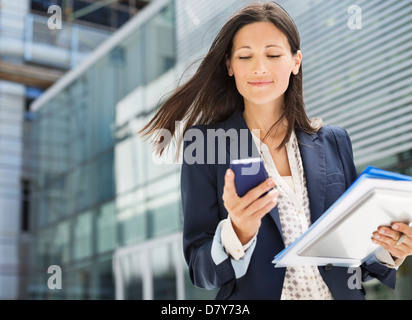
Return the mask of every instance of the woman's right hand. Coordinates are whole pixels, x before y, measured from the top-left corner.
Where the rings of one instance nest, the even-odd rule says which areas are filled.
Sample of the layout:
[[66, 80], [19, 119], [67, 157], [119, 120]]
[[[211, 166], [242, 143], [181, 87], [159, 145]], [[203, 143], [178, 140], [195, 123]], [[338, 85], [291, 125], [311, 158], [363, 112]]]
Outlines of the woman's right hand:
[[[242, 197], [238, 197], [236, 190], [234, 181], [235, 175], [231, 169], [228, 169], [225, 176], [225, 182], [222, 199], [223, 198], [224, 205], [229, 214], [234, 229], [240, 241], [243, 245], [247, 243], [255, 236], [259, 229], [261, 224], [261, 219], [275, 207], [276, 207], [279, 194], [277, 190], [271, 190], [275, 185], [274, 179], [269, 178], [258, 186], [252, 189]], [[261, 197], [265, 192], [269, 192], [265, 196]]]

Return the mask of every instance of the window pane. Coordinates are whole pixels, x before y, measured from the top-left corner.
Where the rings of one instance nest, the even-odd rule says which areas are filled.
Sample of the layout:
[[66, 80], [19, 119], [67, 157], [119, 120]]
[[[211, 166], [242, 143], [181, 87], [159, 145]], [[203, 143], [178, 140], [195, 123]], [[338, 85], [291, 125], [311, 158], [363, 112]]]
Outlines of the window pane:
[[77, 217], [74, 221], [74, 231], [73, 229], [74, 237], [74, 259], [78, 259], [87, 257], [92, 254], [92, 212], [85, 212]]
[[116, 244], [116, 226], [115, 207], [114, 202], [110, 202], [110, 203], [103, 205], [100, 210], [98, 215], [97, 222], [97, 252], [101, 253], [115, 248]]
[[151, 261], [153, 269], [153, 299], [158, 300], [175, 299], [177, 298], [176, 289], [176, 273], [174, 263], [174, 258], [173, 254], [172, 245], [170, 244], [154, 249], [151, 253]]

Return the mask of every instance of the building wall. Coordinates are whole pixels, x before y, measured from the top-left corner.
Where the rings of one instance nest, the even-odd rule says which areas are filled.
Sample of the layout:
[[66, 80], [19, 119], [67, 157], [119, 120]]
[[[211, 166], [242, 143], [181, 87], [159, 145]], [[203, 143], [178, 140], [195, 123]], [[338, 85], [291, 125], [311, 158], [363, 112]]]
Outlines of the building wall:
[[[4, 81], [0, 81], [0, 299], [15, 299], [18, 297], [19, 285], [19, 277], [20, 263], [19, 252], [21, 225], [20, 215], [22, 199], [21, 188], [23, 141], [23, 118], [25, 110], [25, 86], [18, 84]], [[11, 13], [20, 13], [24, 14], [27, 10], [27, 1], [17, 1], [4, 0], [0, 2], [0, 39], [1, 47], [4, 48], [6, 44], [1, 42], [1, 38], [7, 28], [18, 30], [25, 28], [19, 19], [12, 21], [4, 21], [3, 11], [7, 11]]]
[[[356, 2], [360, 15], [358, 30], [354, 24], [353, 17], [355, 13], [348, 13], [349, 5], [345, 2], [328, 1], [314, 1], [308, 11], [296, 16], [296, 21], [301, 33], [304, 56], [305, 101], [310, 115], [320, 116], [328, 123], [340, 125], [349, 131], [353, 143], [356, 165], [360, 171], [369, 164], [395, 168], [398, 163], [397, 157], [402, 154], [410, 159], [412, 146], [412, 82], [411, 55], [412, 0], [371, 2], [365, 0]], [[293, 15], [294, 9], [292, 1], [284, 1], [284, 5]], [[410, 169], [404, 168], [406, 173], [411, 173]]]
[[[26, 233], [28, 226], [29, 195], [31, 186], [29, 176], [37, 163], [38, 151], [36, 147], [42, 144], [37, 141], [32, 144], [26, 141], [30, 136], [29, 129], [32, 118], [28, 102], [38, 96], [45, 89], [38, 83], [45, 83], [35, 78], [33, 69], [40, 70], [44, 73], [57, 74], [52, 71], [56, 68], [60, 70], [69, 68], [80, 63], [95, 45], [107, 37], [110, 33], [101, 31], [94, 28], [71, 25], [65, 25], [65, 29], [61, 32], [49, 29], [47, 24], [48, 18], [46, 9], [43, 16], [37, 16], [30, 13], [30, 1], [0, 0], [0, 63], [15, 69], [13, 75], [2, 73], [0, 78], [9, 80], [14, 82], [0, 80], [0, 299], [13, 299], [26, 298], [22, 294], [26, 287], [27, 281], [26, 275], [30, 241], [30, 235]], [[37, 71], [40, 78], [49, 78]], [[29, 65], [32, 74], [27, 77]], [[86, 42], [82, 41], [85, 37], [89, 37]], [[27, 79], [22, 80], [24, 73]], [[26, 84], [31, 81], [30, 87]]]
[[[116, 104], [137, 87], [145, 88], [151, 82], [173, 66], [175, 62], [174, 33], [173, 21], [174, 11], [171, 5], [164, 8], [140, 24], [138, 30], [119, 36], [123, 38], [120, 45], [112, 46], [66, 86], [54, 97], [39, 107], [33, 106], [37, 112], [30, 136], [39, 154], [35, 159], [38, 168], [32, 173], [33, 180], [37, 182], [33, 189], [31, 224], [36, 239], [31, 246], [32, 256], [30, 274], [29, 297], [35, 299], [41, 298], [98, 299], [114, 298], [114, 286], [112, 270], [112, 255], [116, 247], [156, 236], [162, 227], [157, 227], [159, 221], [166, 229], [159, 210], [155, 209], [149, 213], [144, 211], [146, 196], [140, 192], [138, 196], [143, 198], [139, 206], [130, 208], [129, 199], [138, 193], [135, 185], [127, 182], [142, 173], [129, 166], [131, 159], [117, 156], [119, 151], [127, 152], [128, 144], [121, 144], [125, 138], [116, 131]], [[53, 264], [61, 266], [63, 273], [63, 291], [50, 291], [47, 285], [48, 274], [44, 271]], [[146, 91], [137, 102], [139, 113], [143, 110], [150, 93]], [[117, 180], [118, 172], [124, 174], [121, 181]], [[152, 38], [163, 40], [153, 44]], [[132, 218], [128, 219], [127, 210], [131, 211]], [[140, 152], [142, 158], [149, 153]], [[145, 176], [151, 172], [144, 171]], [[44, 141], [39, 144], [34, 141]]]
[[24, 87], [20, 85], [7, 82], [0, 82], [0, 299], [13, 299], [17, 297], [18, 289], [19, 255], [19, 239], [21, 227], [20, 215], [21, 209], [21, 173], [23, 140], [21, 126], [24, 110], [25, 101], [24, 98]]
[[[136, 132], [148, 121], [162, 98], [195, 70], [190, 63], [203, 56], [217, 32], [231, 14], [249, 1], [218, 1], [158, 0], [151, 4], [117, 34], [99, 47], [85, 64], [76, 69], [35, 103], [36, 117], [32, 127], [31, 144], [40, 154], [32, 160], [38, 165], [32, 176], [36, 184], [32, 200], [32, 235], [29, 297], [35, 299], [100, 298], [137, 299], [188, 299], [213, 297], [214, 293], [194, 288], [189, 281], [182, 255], [180, 236], [182, 224], [179, 187], [180, 165], [165, 163], [165, 159], [154, 158], [149, 144], [136, 136]], [[301, 32], [304, 61], [305, 97], [309, 115], [322, 117], [326, 122], [344, 126], [349, 132], [353, 140], [355, 159], [359, 172], [368, 164], [410, 174], [412, 166], [411, 139], [408, 119], [411, 103], [409, 51], [412, 1], [358, 1], [362, 14], [362, 29], [354, 29], [347, 24], [351, 16], [346, 2], [321, 0], [296, 2], [284, 0], [280, 2], [294, 18]], [[399, 271], [399, 288], [392, 293], [373, 281], [367, 286], [369, 298], [412, 298], [409, 261]], [[47, 267], [56, 264], [62, 267], [63, 289], [53, 290], [47, 287]]]

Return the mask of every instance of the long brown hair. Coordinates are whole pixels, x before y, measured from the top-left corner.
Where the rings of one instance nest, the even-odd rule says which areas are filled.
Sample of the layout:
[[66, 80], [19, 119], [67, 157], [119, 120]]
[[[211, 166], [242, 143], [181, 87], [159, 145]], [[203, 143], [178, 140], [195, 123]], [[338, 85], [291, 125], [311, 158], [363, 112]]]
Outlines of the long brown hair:
[[[286, 11], [275, 2], [263, 4], [252, 4], [245, 7], [230, 18], [220, 31], [213, 42], [208, 53], [191, 79], [181, 86], [166, 100], [153, 117], [139, 133], [146, 137], [155, 136], [159, 129], [166, 130], [171, 133], [169, 141], [164, 141], [165, 137], [156, 140], [156, 144], [164, 146], [169, 144], [176, 133], [175, 121], [184, 121], [183, 135], [191, 127], [196, 124], [210, 124], [226, 120], [235, 112], [244, 109], [243, 98], [237, 90], [234, 78], [229, 76], [226, 64], [226, 59], [231, 56], [234, 35], [243, 27], [254, 22], [271, 22], [287, 37], [293, 56], [300, 48], [300, 37], [295, 23]], [[306, 114], [303, 95], [302, 65], [297, 75], [292, 74], [288, 88], [285, 93], [283, 116], [273, 125], [272, 129], [285, 117], [288, 124], [287, 133], [279, 148], [283, 147], [287, 143], [294, 128], [298, 128], [310, 134], [317, 131], [311, 124]], [[160, 155], [164, 150], [157, 150]]]

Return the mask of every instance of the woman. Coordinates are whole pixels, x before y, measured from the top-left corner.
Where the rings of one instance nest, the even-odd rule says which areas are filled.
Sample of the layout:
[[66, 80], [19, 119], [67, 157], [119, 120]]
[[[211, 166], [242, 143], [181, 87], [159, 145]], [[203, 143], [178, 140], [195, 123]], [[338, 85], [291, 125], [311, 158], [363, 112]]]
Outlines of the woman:
[[[165, 147], [177, 133], [176, 121], [184, 121], [184, 146], [181, 182], [184, 223], [183, 235], [185, 256], [194, 285], [207, 289], [221, 288], [216, 299], [364, 299], [364, 289], [351, 289], [347, 282], [352, 275], [345, 267], [309, 267], [275, 268], [271, 262], [274, 256], [297, 238], [337, 200], [357, 177], [353, 159], [351, 143], [345, 130], [332, 126], [323, 126], [320, 120], [309, 120], [305, 111], [302, 90], [302, 56], [298, 31], [292, 19], [281, 7], [274, 3], [248, 5], [232, 17], [220, 31], [195, 75], [185, 84], [176, 90], [142, 131], [147, 135], [159, 135], [159, 129], [169, 131], [170, 135], [157, 136], [158, 146]], [[396, 224], [397, 228], [381, 228], [385, 233], [376, 233], [374, 239], [385, 248], [391, 266], [384, 265], [382, 256], [365, 263], [361, 266], [362, 280], [376, 278], [391, 287], [395, 286], [396, 268], [406, 256], [412, 253], [411, 228], [403, 224]], [[261, 156], [270, 178], [240, 198], [234, 184], [234, 172], [228, 168], [231, 160], [246, 157]], [[396, 242], [404, 232], [409, 237], [397, 247]]]

